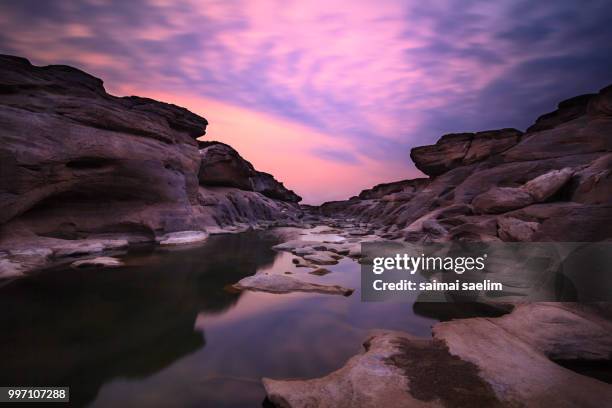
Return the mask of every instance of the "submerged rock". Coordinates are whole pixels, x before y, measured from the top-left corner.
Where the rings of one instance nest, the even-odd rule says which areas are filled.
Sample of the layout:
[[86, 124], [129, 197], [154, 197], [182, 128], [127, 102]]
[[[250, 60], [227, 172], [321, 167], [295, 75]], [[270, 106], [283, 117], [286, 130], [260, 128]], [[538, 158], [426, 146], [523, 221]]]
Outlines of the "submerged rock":
[[272, 293], [311, 292], [326, 294], [349, 296], [353, 293], [354, 289], [350, 289], [337, 285], [324, 285], [311, 283], [303, 281], [291, 276], [276, 274], [263, 273], [244, 278], [232, 286], [236, 289], [241, 290], [263, 291]]

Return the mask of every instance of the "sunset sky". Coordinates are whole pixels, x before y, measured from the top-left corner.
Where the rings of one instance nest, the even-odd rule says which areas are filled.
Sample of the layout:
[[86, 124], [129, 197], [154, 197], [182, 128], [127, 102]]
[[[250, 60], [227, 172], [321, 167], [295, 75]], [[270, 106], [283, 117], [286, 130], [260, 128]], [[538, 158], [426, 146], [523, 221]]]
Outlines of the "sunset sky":
[[444, 133], [514, 127], [524, 130], [538, 115], [552, 110], [560, 99], [595, 91], [612, 82], [612, 1], [560, 1], [473, 1], [469, 0], [407, 1], [289, 1], [172, 1], [168, 0], [104, 1], [0, 1], [0, 52], [27, 57], [34, 65], [70, 64], [103, 79], [108, 92], [119, 96], [135, 94], [181, 105], [209, 119], [207, 138], [229, 143], [260, 170], [270, 172], [311, 203], [346, 198], [378, 183], [419, 176], [408, 155], [411, 147], [433, 143]]

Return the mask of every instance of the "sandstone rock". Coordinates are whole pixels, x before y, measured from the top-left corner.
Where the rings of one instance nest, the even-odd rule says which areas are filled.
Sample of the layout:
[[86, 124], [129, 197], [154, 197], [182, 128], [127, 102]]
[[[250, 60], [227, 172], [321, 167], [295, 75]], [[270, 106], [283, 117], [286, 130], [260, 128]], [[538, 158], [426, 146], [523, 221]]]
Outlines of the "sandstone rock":
[[203, 231], [178, 231], [180, 232], [175, 232], [164, 235], [159, 240], [160, 245], [179, 245], [199, 243], [204, 241], [208, 238], [208, 234]]
[[474, 133], [462, 133], [445, 135], [434, 145], [417, 147], [412, 149], [410, 155], [418, 169], [431, 176], [437, 176], [456, 167], [469, 164], [486, 159], [492, 155], [500, 153], [508, 149], [518, 143], [522, 133], [515, 129], [501, 129]]
[[552, 112], [543, 115], [537, 118], [536, 122], [527, 129], [527, 133], [540, 131], [554, 128], [564, 123], [568, 122], [586, 114], [588, 105], [595, 95], [596, 94], [584, 94], [563, 101], [558, 104], [558, 109]]
[[612, 204], [612, 154], [606, 154], [593, 162], [593, 163], [581, 170], [576, 172], [575, 176], [577, 180], [575, 188], [571, 197], [571, 201], [587, 204]]
[[398, 181], [397, 182], [378, 184], [370, 189], [362, 190], [358, 196], [361, 200], [369, 199], [379, 199], [387, 195], [394, 193], [414, 193], [417, 191], [427, 183], [427, 179], [423, 178], [419, 178], [415, 179], [411, 179]]
[[338, 263], [338, 259], [342, 258], [342, 256], [328, 251], [319, 251], [312, 254], [306, 255], [305, 254], [304, 259], [313, 263], [317, 265], [333, 265]]
[[128, 241], [123, 239], [85, 239], [76, 241], [68, 240], [56, 240], [49, 244], [54, 258], [81, 256], [96, 253], [121, 249], [128, 247]]
[[[4, 136], [0, 152], [2, 179], [0, 186], [0, 223], [16, 220], [38, 234], [50, 236], [68, 225], [75, 234], [86, 234], [93, 231], [118, 232], [135, 231], [152, 237], [154, 230], [169, 230], [194, 223], [189, 205], [196, 201], [199, 159], [194, 138], [205, 133], [206, 120], [182, 108], [143, 98], [119, 98], [107, 94], [100, 80], [74, 68], [62, 66], [36, 67], [20, 57], [1, 56], [0, 61], [0, 87], [4, 90], [0, 108], [0, 124]], [[5, 225], [5, 231], [15, 228]]]
[[74, 268], [99, 267], [110, 268], [114, 268], [123, 266], [124, 264], [120, 259], [113, 257], [95, 257], [97, 258], [85, 259], [73, 262], [71, 265]]
[[283, 184], [275, 180], [273, 176], [267, 173], [256, 171], [252, 164], [241, 157], [238, 152], [231, 147], [223, 143], [213, 141], [209, 142], [199, 141], [201, 164], [198, 175], [199, 182], [203, 185], [212, 186], [227, 186], [239, 188], [245, 190], [259, 192], [268, 197], [289, 202], [298, 202], [302, 199], [292, 191], [285, 188]]
[[569, 180], [573, 174], [573, 170], [570, 168], [566, 168], [559, 170], [554, 170], [539, 176], [526, 183], [523, 187], [521, 188], [533, 196], [534, 202], [541, 202], [546, 200], [559, 191]]
[[523, 221], [513, 217], [501, 217], [497, 220], [498, 226], [498, 233], [501, 239], [505, 241], [514, 241], [527, 242], [532, 241], [534, 235], [537, 231], [540, 223]]
[[480, 376], [492, 386], [499, 399], [506, 404], [512, 403], [530, 406], [600, 406], [602, 397], [607, 400], [612, 397], [612, 388], [607, 384], [568, 370], [554, 363], [549, 358], [598, 359], [607, 353], [607, 359], [612, 348], [609, 336], [610, 324], [594, 314], [572, 309], [566, 305], [548, 304], [519, 305], [511, 314], [495, 319], [477, 318], [441, 323], [434, 326], [434, 337], [445, 342], [452, 354], [479, 367]]
[[370, 407], [389, 406], [393, 407], [432, 406], [578, 406], [599, 407], [602, 400], [612, 399], [612, 389], [609, 385], [566, 369], [555, 363], [550, 359], [593, 361], [610, 358], [612, 342], [608, 334], [612, 328], [611, 323], [590, 307], [545, 303], [518, 305], [511, 314], [496, 318], [474, 318], [454, 320], [434, 325], [433, 340], [416, 339], [405, 333], [393, 332], [380, 332], [368, 338], [364, 344], [365, 352], [352, 358], [340, 369], [322, 378], [307, 380], [274, 380], [264, 377], [262, 381], [269, 400], [281, 407]]
[[350, 296], [354, 290], [335, 285], [327, 285], [315, 284], [303, 281], [291, 276], [276, 274], [262, 273], [244, 278], [232, 286], [236, 289], [241, 290], [263, 291], [273, 293], [308, 292], [337, 295]]
[[[0, 154], [0, 249], [16, 248], [15, 239], [29, 239], [30, 243], [22, 242], [20, 248], [33, 248], [37, 245], [58, 245], [53, 255], [45, 257], [32, 253], [28, 256], [7, 254], [5, 265], [20, 265], [19, 270], [25, 271], [42, 267], [57, 258], [101, 251], [99, 245], [87, 240], [103, 235], [116, 236], [129, 242], [156, 242], [160, 236], [179, 231], [219, 230], [225, 232], [235, 232], [284, 224], [298, 224], [301, 213], [296, 203], [300, 198], [268, 174], [252, 170], [248, 191], [227, 186], [199, 186], [198, 173], [202, 160], [195, 138], [205, 134], [206, 120], [180, 107], [140, 97], [116, 97], [106, 93], [101, 80], [74, 68], [63, 66], [36, 67], [19, 57], [0, 56], [0, 126], [3, 136]], [[235, 158], [251, 170], [251, 165], [236, 153]]]
[[530, 193], [520, 188], [502, 187], [494, 187], [488, 191], [477, 196], [472, 202], [472, 204], [475, 210], [480, 213], [501, 213], [525, 207], [533, 203], [534, 200]]

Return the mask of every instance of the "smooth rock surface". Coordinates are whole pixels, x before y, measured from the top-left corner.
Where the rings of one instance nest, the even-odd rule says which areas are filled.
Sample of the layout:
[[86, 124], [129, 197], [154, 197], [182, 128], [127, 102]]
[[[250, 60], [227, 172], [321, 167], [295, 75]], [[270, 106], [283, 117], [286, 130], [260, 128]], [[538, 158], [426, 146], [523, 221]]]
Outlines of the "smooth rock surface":
[[114, 268], [119, 267], [125, 265], [120, 259], [113, 257], [95, 257], [97, 258], [85, 259], [73, 262], [71, 265], [74, 268], [99, 267], [110, 268]]
[[337, 285], [324, 285], [306, 282], [298, 279], [292, 276], [278, 274], [262, 273], [244, 278], [232, 286], [236, 289], [243, 290], [261, 291], [280, 294], [294, 292], [310, 292], [326, 294], [348, 296], [352, 294], [354, 290]]

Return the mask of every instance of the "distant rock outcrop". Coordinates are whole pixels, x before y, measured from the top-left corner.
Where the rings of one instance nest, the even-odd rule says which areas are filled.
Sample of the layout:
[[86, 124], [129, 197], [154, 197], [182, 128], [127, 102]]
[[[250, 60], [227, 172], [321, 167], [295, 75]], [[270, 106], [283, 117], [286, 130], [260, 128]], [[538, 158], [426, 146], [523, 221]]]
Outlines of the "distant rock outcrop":
[[[0, 275], [14, 275], [45, 264], [56, 257], [61, 246], [72, 247], [77, 241], [112, 235], [126, 241], [159, 241], [165, 234], [183, 231], [206, 231], [238, 226], [243, 229], [261, 223], [294, 222], [300, 213], [297, 196], [268, 174], [259, 172], [227, 145], [215, 143], [199, 151], [196, 138], [205, 134], [207, 120], [180, 107], [141, 97], [117, 97], [107, 94], [100, 79], [68, 66], [35, 67], [24, 58], [0, 55], [0, 133], [2, 137], [0, 154]], [[56, 248], [50, 254], [40, 248]]]
[[[428, 240], [440, 241], [461, 239], [474, 240], [593, 241], [612, 238], [612, 230], [605, 227], [612, 222], [612, 104], [612, 85], [595, 94], [580, 96], [560, 103], [557, 111], [540, 117], [524, 134], [514, 129], [505, 129], [482, 132], [444, 135], [435, 145], [414, 148], [410, 154], [417, 167], [431, 177], [427, 179], [408, 180], [380, 185], [398, 187], [399, 191], [385, 195], [373, 193], [382, 188], [376, 187], [348, 200], [325, 203], [317, 209], [320, 214], [334, 218], [348, 218], [378, 226], [386, 237], [413, 241]], [[459, 215], [445, 210], [459, 207], [465, 210]], [[435, 235], [426, 229], [436, 222]]]
[[284, 201], [298, 203], [302, 198], [286, 188], [270, 174], [255, 170], [252, 164], [241, 157], [237, 151], [228, 145], [220, 142], [210, 141], [203, 142], [199, 141], [201, 164], [198, 175], [200, 184], [211, 186], [230, 186], [249, 191], [256, 191], [268, 197]]

